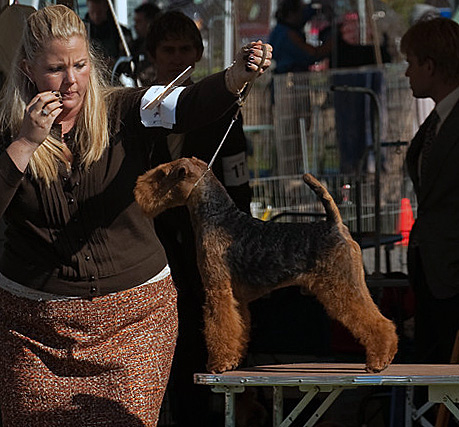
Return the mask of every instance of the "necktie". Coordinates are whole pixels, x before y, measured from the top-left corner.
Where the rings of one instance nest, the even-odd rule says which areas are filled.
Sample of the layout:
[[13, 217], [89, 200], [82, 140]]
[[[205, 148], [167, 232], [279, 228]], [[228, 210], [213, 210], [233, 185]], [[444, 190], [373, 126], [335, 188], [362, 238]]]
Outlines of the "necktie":
[[429, 156], [434, 142], [436, 138], [436, 131], [440, 118], [437, 112], [434, 110], [431, 114], [427, 120], [425, 133], [424, 140], [421, 153], [421, 158], [420, 179], [421, 185], [425, 185], [427, 176], [426, 173], [428, 166]]

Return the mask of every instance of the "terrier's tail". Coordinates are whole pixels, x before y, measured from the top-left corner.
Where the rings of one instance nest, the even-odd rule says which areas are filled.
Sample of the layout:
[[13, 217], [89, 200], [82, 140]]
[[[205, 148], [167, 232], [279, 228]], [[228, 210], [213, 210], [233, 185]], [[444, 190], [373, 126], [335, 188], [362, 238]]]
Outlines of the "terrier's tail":
[[308, 173], [303, 175], [303, 179], [308, 186], [313, 190], [320, 199], [325, 209], [327, 216], [327, 220], [337, 224], [342, 224], [342, 218], [338, 208], [336, 204], [326, 188], [312, 175]]

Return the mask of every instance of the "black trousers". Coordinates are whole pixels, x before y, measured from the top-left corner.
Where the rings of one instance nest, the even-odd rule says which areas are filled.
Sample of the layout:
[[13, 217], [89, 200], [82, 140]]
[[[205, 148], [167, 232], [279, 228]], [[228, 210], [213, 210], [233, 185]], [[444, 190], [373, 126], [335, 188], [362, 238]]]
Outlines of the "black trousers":
[[422, 262], [418, 248], [409, 248], [408, 261], [410, 281], [414, 289], [416, 302], [415, 317], [415, 363], [449, 363], [456, 335], [459, 328], [459, 294], [451, 298], [440, 299], [434, 297], [426, 281]]

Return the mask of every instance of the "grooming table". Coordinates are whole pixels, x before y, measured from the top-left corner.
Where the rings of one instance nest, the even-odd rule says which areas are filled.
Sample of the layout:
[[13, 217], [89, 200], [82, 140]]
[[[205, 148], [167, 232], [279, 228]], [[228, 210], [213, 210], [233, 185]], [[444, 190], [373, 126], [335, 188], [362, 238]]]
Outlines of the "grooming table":
[[[273, 427], [289, 427], [319, 392], [326, 392], [327, 396], [304, 426], [313, 426], [339, 396], [343, 390], [366, 386], [408, 386], [408, 391], [412, 391], [414, 386], [428, 386], [429, 401], [418, 410], [413, 407], [410, 398], [413, 394], [407, 393], [405, 417], [405, 427], [411, 426], [412, 420], [423, 420], [422, 425], [431, 425], [421, 415], [436, 403], [443, 403], [455, 418], [459, 421], [459, 411], [455, 403], [459, 402], [459, 365], [431, 365], [393, 364], [379, 374], [366, 373], [363, 364], [339, 363], [309, 363], [305, 364], [267, 365], [226, 372], [222, 374], [194, 374], [195, 384], [211, 386], [214, 392], [225, 394], [225, 427], [235, 427], [235, 395], [244, 391], [246, 386], [273, 387]], [[283, 412], [283, 387], [298, 387], [300, 391], [305, 393], [295, 408], [284, 419]]]

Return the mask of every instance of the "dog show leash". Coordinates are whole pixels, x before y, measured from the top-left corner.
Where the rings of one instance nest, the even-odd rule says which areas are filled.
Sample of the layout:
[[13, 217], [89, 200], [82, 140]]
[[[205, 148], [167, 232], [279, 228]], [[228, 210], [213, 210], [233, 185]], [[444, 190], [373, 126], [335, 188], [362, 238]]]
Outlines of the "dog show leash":
[[194, 185], [195, 188], [199, 183], [210, 170], [229, 133], [237, 119], [241, 110], [244, 105], [256, 79], [258, 78], [261, 73], [267, 54], [267, 50], [266, 46], [262, 43], [262, 48], [263, 54], [259, 65], [257, 69], [250, 80], [246, 83], [245, 87], [241, 90], [239, 94], [239, 98], [236, 102], [238, 107], [221, 141], [211, 159], [206, 170], [198, 179]]

